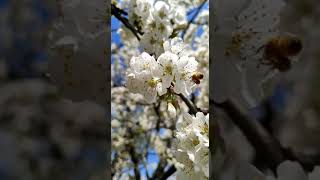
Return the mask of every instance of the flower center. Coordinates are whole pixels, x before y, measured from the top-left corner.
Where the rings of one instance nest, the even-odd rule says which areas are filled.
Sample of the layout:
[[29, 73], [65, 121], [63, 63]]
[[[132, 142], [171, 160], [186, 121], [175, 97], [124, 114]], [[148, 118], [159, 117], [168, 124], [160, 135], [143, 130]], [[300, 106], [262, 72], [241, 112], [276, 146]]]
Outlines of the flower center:
[[188, 78], [187, 79], [188, 72], [184, 71], [180, 73], [182, 74], [181, 75], [180, 79], [183, 80], [187, 80]]
[[145, 70], [149, 68], [150, 67], [148, 63], [144, 63], [146, 64], [143, 64], [143, 70]]
[[154, 20], [151, 24], [150, 22], [150, 25], [149, 25], [151, 29], [155, 29], [156, 28], [156, 24]]
[[166, 29], [165, 25], [161, 23], [159, 27], [160, 32], [163, 33], [164, 33]]
[[173, 75], [172, 74], [173, 69], [171, 65], [170, 66], [169, 64], [165, 66], [164, 70], [165, 74]]
[[150, 39], [150, 44], [152, 44], [152, 45], [156, 43], [157, 41], [153, 38]]
[[155, 88], [160, 79], [158, 78], [153, 78], [149, 80], [148, 79], [147, 83], [150, 87]]
[[201, 142], [197, 139], [193, 139], [192, 142], [193, 145], [195, 146], [199, 144]]
[[160, 11], [159, 13], [159, 17], [162, 19], [164, 19], [164, 18], [166, 15], [164, 11]]
[[201, 129], [204, 134], [209, 134], [209, 129], [207, 125], [203, 125]]

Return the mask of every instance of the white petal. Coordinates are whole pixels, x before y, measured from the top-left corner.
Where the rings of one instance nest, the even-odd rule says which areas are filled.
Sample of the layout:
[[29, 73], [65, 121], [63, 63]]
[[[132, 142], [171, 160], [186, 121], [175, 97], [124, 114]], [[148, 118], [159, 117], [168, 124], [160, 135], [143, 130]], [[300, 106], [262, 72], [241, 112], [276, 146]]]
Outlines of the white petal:
[[170, 117], [175, 118], [176, 116], [176, 110], [174, 106], [173, 107], [172, 103], [168, 103], [168, 109], [167, 107]]

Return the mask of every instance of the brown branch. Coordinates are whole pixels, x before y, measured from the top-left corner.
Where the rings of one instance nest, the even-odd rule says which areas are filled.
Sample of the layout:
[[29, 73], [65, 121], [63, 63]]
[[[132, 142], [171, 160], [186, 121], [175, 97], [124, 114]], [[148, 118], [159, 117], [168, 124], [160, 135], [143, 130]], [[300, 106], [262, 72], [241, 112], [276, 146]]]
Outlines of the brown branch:
[[195, 22], [192, 23], [192, 24], [201, 26], [206, 25], [208, 25], [208, 21], [201, 22], [197, 21]]
[[165, 180], [170, 177], [170, 176], [176, 172], [176, 169], [174, 165], [173, 165], [171, 166], [170, 166], [168, 170], [158, 179], [161, 180]]
[[136, 180], [140, 180], [141, 174], [140, 176], [139, 164], [139, 160], [136, 156], [136, 154], [134, 148], [135, 147], [130, 146], [129, 148], [129, 152], [131, 155], [131, 159], [134, 165], [134, 171]]
[[151, 179], [152, 180], [156, 180], [160, 178], [158, 177], [162, 177], [165, 173], [163, 173], [164, 169], [165, 169], [166, 161], [167, 160], [161, 159], [159, 162], [157, 167], [153, 174], [153, 175]]
[[114, 6], [114, 7], [119, 13], [124, 15], [128, 15], [129, 14], [125, 11], [119, 8], [114, 4], [110, 4], [113, 6]]
[[[136, 144], [131, 144], [133, 145], [127, 146], [129, 153], [130, 153], [132, 162], [134, 166], [134, 170], [135, 178], [136, 180], [140, 180], [141, 174], [140, 175], [139, 163], [140, 161], [135, 151], [135, 147], [133, 146]], [[128, 128], [128, 135], [127, 133], [128, 137], [128, 138], [133, 137], [134, 137], [134, 131], [133, 133], [132, 128]], [[130, 112], [130, 109], [127, 111]]]
[[190, 114], [194, 114], [194, 115], [199, 111], [197, 107], [186, 97], [182, 94], [177, 94], [185, 103], [188, 107], [190, 112]]
[[137, 29], [131, 24], [129, 23], [128, 19], [122, 16], [122, 15], [124, 11], [115, 6], [116, 5], [111, 4], [111, 14], [113, 15], [125, 25], [123, 26], [125, 26], [135, 35], [138, 40], [140, 40], [140, 38], [138, 34], [142, 35], [143, 33]]
[[210, 104], [212, 104], [219, 108], [221, 108], [228, 114], [231, 119], [240, 129], [255, 149], [258, 156], [263, 157], [265, 161], [269, 168], [275, 171], [278, 165], [282, 162], [287, 159], [279, 141], [269, 134], [267, 130], [262, 127], [259, 122], [245, 114], [244, 110], [241, 107], [235, 100], [229, 99], [221, 103], [218, 103], [210, 99]]

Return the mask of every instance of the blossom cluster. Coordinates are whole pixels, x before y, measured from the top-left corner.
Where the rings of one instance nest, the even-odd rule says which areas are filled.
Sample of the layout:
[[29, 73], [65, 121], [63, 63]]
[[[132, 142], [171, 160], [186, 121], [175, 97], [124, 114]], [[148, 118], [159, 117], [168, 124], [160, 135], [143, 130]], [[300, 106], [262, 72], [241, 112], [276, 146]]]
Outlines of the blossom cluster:
[[199, 111], [195, 117], [187, 113], [183, 114], [183, 119], [180, 119], [177, 124], [177, 129], [176, 136], [177, 140], [176, 145], [177, 146], [176, 157], [177, 161], [182, 165], [177, 165], [179, 170], [177, 174], [177, 178], [182, 179], [195, 179], [193, 178], [207, 179], [209, 176], [209, 114], [205, 115]]
[[[122, 40], [120, 44], [113, 43], [112, 48], [113, 60], [112, 69], [113, 79], [126, 74], [124, 81], [125, 87], [119, 87], [120, 83], [114, 84], [112, 96], [114, 98], [112, 107], [112, 140], [114, 155], [112, 159], [115, 164], [112, 170], [116, 174], [114, 178], [126, 179], [132, 176], [126, 173], [126, 169], [134, 169], [140, 166], [148, 165], [156, 171], [152, 174], [144, 173], [151, 178], [160, 177], [164, 172], [157, 172], [161, 168], [165, 169], [169, 165], [174, 165], [179, 171], [174, 175], [178, 180], [187, 176], [184, 170], [190, 167], [195, 171], [194, 175], [200, 175], [201, 179], [208, 179], [209, 169], [209, 163], [208, 159], [209, 147], [208, 135], [201, 134], [200, 126], [196, 129], [196, 124], [189, 130], [207, 140], [201, 140], [203, 146], [191, 147], [187, 150], [174, 145], [173, 141], [180, 141], [178, 137], [172, 138], [176, 129], [178, 119], [184, 119], [185, 113], [192, 118], [204, 119], [199, 115], [193, 117], [187, 113], [190, 109], [185, 100], [191, 97], [194, 104], [204, 109], [208, 108], [208, 78], [209, 56], [209, 44], [208, 9], [201, 9], [205, 2], [204, 0], [162, 0], [158, 1], [148, 0], [122, 0], [113, 1], [113, 5], [124, 11], [123, 15], [134, 28], [129, 28], [126, 24], [116, 31]], [[159, 162], [155, 164], [148, 162], [147, 155], [156, 153], [159, 158]], [[187, 21], [188, 13], [201, 10], [197, 17], [191, 22]], [[143, 158], [135, 163], [129, 160], [135, 157], [129, 147], [133, 147], [134, 154]], [[194, 151], [194, 158], [190, 160], [187, 151]], [[182, 155], [186, 157], [188, 161], [178, 158]], [[140, 177], [139, 172], [134, 172], [135, 177]], [[133, 100], [135, 96], [140, 100]], [[208, 132], [208, 121], [206, 127]], [[202, 114], [203, 117], [208, 118]]]
[[[180, 93], [186, 96], [190, 95], [194, 86], [200, 83], [196, 81], [197, 76], [199, 72], [197, 72], [198, 64], [194, 57], [190, 57], [184, 50], [185, 50], [182, 40], [178, 38], [173, 39], [165, 42], [163, 46], [164, 46], [165, 52], [160, 55], [157, 60], [152, 56], [145, 52], [143, 52], [140, 56], [132, 58], [130, 62], [130, 68], [128, 72], [128, 80], [127, 87], [134, 93], [139, 93], [144, 95], [145, 99], [148, 103], [152, 103], [156, 101], [157, 95], [161, 96], [167, 93], [169, 88], [173, 85], [172, 89], [175, 93], [180, 94]], [[204, 77], [199, 77], [200, 80]]]
[[153, 4], [152, 1], [145, 0], [139, 1], [135, 0], [130, 2], [130, 7], [131, 11], [129, 13], [129, 21], [144, 33], [142, 37], [141, 44], [145, 51], [151, 54], [155, 54], [157, 58], [163, 51], [162, 43], [179, 30], [184, 28], [187, 26], [186, 13], [186, 9], [179, 6], [175, 5], [175, 3], [170, 3], [163, 1], [157, 1]]

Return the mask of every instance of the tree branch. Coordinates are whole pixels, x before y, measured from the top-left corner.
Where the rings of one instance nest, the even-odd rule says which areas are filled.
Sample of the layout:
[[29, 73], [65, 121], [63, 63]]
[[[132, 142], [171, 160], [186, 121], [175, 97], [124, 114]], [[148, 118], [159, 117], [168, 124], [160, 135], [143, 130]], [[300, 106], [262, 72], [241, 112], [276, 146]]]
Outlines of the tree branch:
[[[135, 149], [134, 144], [127, 146], [128, 148], [128, 150], [131, 156], [131, 160], [134, 166], [134, 170], [135, 178], [136, 180], [140, 180], [141, 176], [139, 166], [139, 159], [135, 151]], [[130, 136], [127, 138], [131, 137], [134, 137], [134, 132], [133, 134], [132, 128], [128, 128], [128, 134], [126, 135]], [[128, 111], [130, 112], [130, 108]]]
[[196, 18], [200, 12], [202, 8], [205, 4], [205, 3], [208, 1], [204, 0], [201, 4], [197, 9], [195, 13], [191, 18], [189, 21], [187, 26], [182, 33], [182, 37], [183, 39], [185, 35], [190, 26]]
[[139, 160], [136, 156], [136, 154], [134, 148], [135, 147], [130, 146], [129, 148], [129, 152], [131, 155], [131, 159], [134, 165], [134, 171], [136, 180], [140, 180], [141, 175], [140, 174], [139, 164]]
[[186, 97], [182, 94], [177, 94], [185, 103], [188, 107], [191, 114], [196, 114], [198, 112], [198, 108]]
[[138, 40], [140, 40], [140, 38], [138, 34], [142, 35], [143, 33], [141, 32], [132, 25], [129, 23], [128, 19], [122, 16], [122, 15], [124, 11], [115, 6], [116, 5], [111, 4], [111, 14], [115, 16], [116, 18], [122, 22], [124, 26], [125, 26], [135, 35]]
[[159, 162], [157, 167], [153, 174], [152, 178], [151, 179], [151, 180], [155, 180], [159, 178], [160, 177], [161, 177], [166, 173], [163, 173], [165, 166], [165, 162], [167, 161], [163, 159], [162, 158]]
[[[188, 107], [191, 114], [195, 115], [196, 113], [200, 111], [194, 104], [194, 103], [182, 94], [177, 94], [185, 103]], [[165, 180], [169, 177], [176, 172], [176, 169], [174, 165], [173, 165], [169, 167], [169, 169], [165, 172], [163, 174], [159, 179], [160, 180]]]
[[218, 103], [210, 99], [210, 104], [212, 104], [219, 108], [222, 108], [229, 116], [232, 120], [240, 129], [252, 145], [256, 151], [257, 155], [264, 158], [268, 166], [271, 170], [275, 171], [278, 165], [282, 162], [287, 159], [279, 141], [269, 134], [267, 130], [262, 127], [256, 120], [251, 118], [243, 112], [244, 111], [238, 103], [234, 100], [229, 99], [221, 103]]
[[165, 180], [170, 177], [170, 176], [176, 172], [176, 169], [174, 165], [173, 165], [171, 166], [170, 166], [168, 170], [158, 179], [161, 180]]
[[127, 16], [129, 14], [127, 12], [119, 8], [114, 4], [110, 4], [113, 6], [114, 6], [114, 7], [119, 13]]

